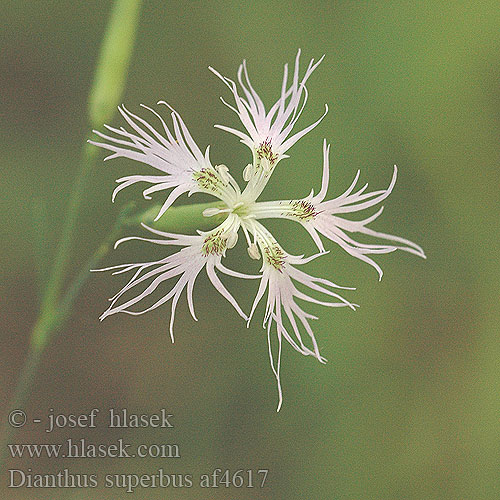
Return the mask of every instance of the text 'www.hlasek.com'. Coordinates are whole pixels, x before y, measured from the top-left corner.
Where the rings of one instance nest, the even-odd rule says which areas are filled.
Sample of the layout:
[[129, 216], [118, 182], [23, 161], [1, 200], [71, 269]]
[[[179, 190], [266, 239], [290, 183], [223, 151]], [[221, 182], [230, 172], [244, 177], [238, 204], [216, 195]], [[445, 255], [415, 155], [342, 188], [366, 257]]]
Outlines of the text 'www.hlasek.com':
[[[72, 435], [56, 442], [36, 443], [16, 442], [7, 444], [8, 454], [15, 465], [7, 469], [7, 487], [15, 489], [46, 489], [69, 488], [74, 489], [97, 488], [116, 488], [131, 494], [143, 489], [195, 488], [262, 488], [266, 486], [269, 470], [265, 468], [247, 466], [230, 468], [207, 466], [206, 470], [194, 471], [180, 470], [182, 454], [180, 445], [172, 442], [164, 442], [165, 436], [172, 437], [175, 430], [175, 419], [173, 414], [164, 409], [152, 414], [130, 412], [126, 409], [109, 409], [105, 411], [95, 408], [80, 414], [62, 414], [50, 408], [44, 418], [37, 416], [28, 416], [24, 410], [18, 409], [9, 412], [8, 421], [10, 427], [34, 431], [41, 425], [45, 434], [51, 436], [64, 431], [74, 433], [79, 431], [88, 433], [93, 429], [108, 429], [106, 442], [96, 442], [92, 438]], [[137, 442], [132, 435], [141, 429], [149, 429], [159, 436], [157, 442]], [[118, 467], [109, 464], [112, 459], [130, 459], [119, 463]], [[131, 436], [128, 440], [115, 434], [121, 430]], [[141, 470], [122, 470], [124, 463]], [[36, 463], [43, 463], [46, 470], [39, 470]], [[143, 470], [151, 463], [155, 464], [153, 470]], [[165, 466], [163, 460], [169, 462]]]

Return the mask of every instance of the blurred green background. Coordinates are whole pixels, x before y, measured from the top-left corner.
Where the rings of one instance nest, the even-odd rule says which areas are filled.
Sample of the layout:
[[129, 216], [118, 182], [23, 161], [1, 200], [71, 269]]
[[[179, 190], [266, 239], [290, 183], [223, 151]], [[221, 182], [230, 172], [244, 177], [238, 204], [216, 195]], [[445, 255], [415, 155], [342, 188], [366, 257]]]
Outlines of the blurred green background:
[[[327, 365], [302, 357], [285, 344], [282, 365], [284, 408], [276, 415], [276, 385], [269, 366], [265, 332], [260, 328], [261, 308], [249, 330], [223, 298], [201, 276], [194, 290], [199, 322], [192, 321], [183, 300], [178, 309], [175, 345], [168, 339], [168, 305], [138, 318], [118, 314], [101, 323], [97, 319], [124, 279], [101, 274], [90, 277], [63, 332], [48, 349], [26, 408], [27, 414], [44, 416], [50, 407], [61, 413], [84, 413], [97, 406], [103, 412], [112, 407], [152, 413], [164, 408], [175, 415], [175, 430], [81, 431], [65, 429], [49, 434], [31, 424], [17, 434], [16, 442], [58, 442], [70, 437], [105, 443], [122, 437], [130, 443], [179, 443], [181, 459], [11, 460], [8, 467], [44, 472], [154, 473], [159, 470], [197, 475], [219, 468], [270, 470], [265, 489], [138, 489], [133, 495], [112, 488], [96, 491], [7, 489], [5, 473], [1, 479], [2, 499], [160, 499], [476, 500], [500, 498], [500, 428], [499, 257], [500, 7], [497, 1], [465, 2], [430, 2], [295, 1], [291, 7], [276, 1], [237, 2], [145, 0], [123, 102], [133, 111], [164, 98], [180, 112], [201, 149], [211, 143], [213, 164], [226, 163], [239, 179], [250, 155], [234, 136], [213, 128], [214, 122], [237, 126], [237, 119], [217, 98], [230, 93], [207, 68], [209, 64], [231, 78], [246, 57], [252, 82], [268, 105], [279, 95], [283, 63], [292, 61], [300, 46], [304, 63], [325, 53], [327, 57], [309, 81], [310, 101], [300, 123], [305, 126], [321, 113], [325, 101], [332, 109], [320, 126], [295, 145], [263, 195], [267, 199], [303, 196], [320, 183], [322, 137], [332, 142], [332, 195], [344, 191], [357, 171], [374, 190], [387, 186], [395, 163], [400, 168], [398, 182], [374, 228], [411, 239], [424, 247], [428, 261], [401, 252], [379, 257], [385, 276], [380, 284], [373, 269], [333, 248], [331, 254], [309, 264], [306, 271], [358, 289], [345, 295], [362, 306], [357, 312], [309, 306], [319, 318], [313, 326]], [[18, 376], [38, 309], [38, 285], [33, 243], [38, 228], [31, 215], [33, 199], [47, 200], [50, 225], [46, 241], [49, 253], [55, 247], [83, 141], [88, 137], [86, 118], [87, 95], [112, 2], [89, 0], [30, 1], [2, 2], [2, 35], [0, 57], [1, 132], [0, 167], [3, 191], [0, 233], [3, 244], [0, 295], [2, 416]], [[121, 207], [130, 199], [140, 199], [140, 189], [125, 190], [113, 206], [109, 198], [117, 177], [138, 173], [138, 165], [122, 159], [98, 164], [86, 194], [72, 264], [75, 272], [110, 229]], [[286, 223], [272, 225], [289, 252], [314, 251], [305, 234]], [[151, 245], [132, 243], [105, 258], [106, 265], [153, 257]], [[256, 285], [227, 280], [227, 285], [248, 309]], [[233, 267], [255, 271], [241, 247]]]

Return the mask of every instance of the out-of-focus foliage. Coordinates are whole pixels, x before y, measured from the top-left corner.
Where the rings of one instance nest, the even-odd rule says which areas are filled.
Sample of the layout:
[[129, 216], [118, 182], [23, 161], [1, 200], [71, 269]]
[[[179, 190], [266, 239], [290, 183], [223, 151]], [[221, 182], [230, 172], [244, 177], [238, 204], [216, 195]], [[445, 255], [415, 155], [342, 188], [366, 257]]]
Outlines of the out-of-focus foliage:
[[[299, 46], [304, 58], [327, 56], [309, 82], [310, 100], [302, 120], [308, 124], [328, 102], [331, 111], [322, 124], [292, 148], [268, 187], [267, 198], [303, 196], [320, 183], [322, 137], [332, 142], [332, 194], [343, 192], [359, 168], [363, 179], [374, 188], [387, 186], [395, 163], [401, 176], [376, 228], [417, 241], [426, 250], [428, 261], [397, 253], [379, 257], [386, 275], [379, 284], [375, 271], [337, 250], [309, 264], [308, 270], [357, 289], [347, 295], [362, 306], [357, 312], [311, 307], [316, 335], [328, 364], [324, 366], [285, 348], [282, 366], [284, 408], [276, 415], [277, 393], [268, 360], [265, 334], [257, 320], [248, 329], [229, 305], [201, 278], [194, 291], [200, 322], [193, 322], [183, 304], [178, 310], [175, 345], [168, 340], [168, 306], [138, 318], [117, 315], [100, 324], [97, 318], [123, 280], [102, 274], [92, 277], [66, 330], [48, 351], [27, 410], [58, 408], [61, 412], [78, 413], [93, 408], [123, 407], [152, 412], [164, 407], [175, 414], [176, 429], [168, 436], [153, 430], [111, 434], [103, 427], [87, 434], [94, 443], [124, 436], [131, 442], [179, 442], [183, 454], [180, 460], [83, 461], [19, 463], [48, 472], [67, 467], [77, 472], [153, 472], [159, 468], [203, 474], [216, 467], [271, 469], [266, 490], [209, 490], [211, 498], [414, 500], [492, 499], [497, 497], [500, 436], [499, 249], [500, 9], [498, 2], [408, 2], [296, 1], [289, 9], [277, 1], [169, 3], [149, 0], [144, 5], [124, 101], [131, 110], [165, 99], [181, 113], [201, 149], [211, 143], [214, 163], [226, 163], [238, 178], [249, 159], [247, 149], [230, 135], [213, 128], [214, 122], [237, 126], [236, 117], [217, 100], [229, 92], [207, 69], [209, 64], [232, 78], [241, 60], [246, 57], [252, 82], [269, 103], [278, 95], [283, 63], [292, 61]], [[94, 0], [31, 2], [20, 0], [3, 5], [0, 62], [1, 122], [0, 172], [3, 190], [0, 236], [3, 242], [1, 276], [2, 401], [6, 400], [16, 379], [37, 307], [37, 278], [32, 199], [46, 199], [49, 222], [46, 241], [50, 253], [54, 247], [85, 132], [87, 95], [111, 2]], [[89, 186], [73, 261], [76, 268], [107, 233], [121, 206], [134, 197], [142, 204], [140, 189], [123, 191], [113, 206], [109, 199], [116, 178], [136, 172], [140, 165], [121, 160], [101, 164]], [[106, 264], [151, 259], [158, 249], [135, 241], [109, 255]], [[276, 223], [276, 231], [290, 252], [315, 251], [306, 234]], [[140, 490], [136, 498], [201, 499], [199, 489], [181, 490]], [[19, 490], [2, 491], [2, 498], [23, 499], [49, 498], [52, 492]], [[248, 308], [256, 284], [227, 281]], [[48, 439], [32, 427], [20, 434], [22, 443]], [[122, 499], [126, 494], [104, 489], [98, 498]], [[237, 259], [256, 272], [242, 245]], [[51, 442], [68, 437], [64, 431], [51, 435]]]

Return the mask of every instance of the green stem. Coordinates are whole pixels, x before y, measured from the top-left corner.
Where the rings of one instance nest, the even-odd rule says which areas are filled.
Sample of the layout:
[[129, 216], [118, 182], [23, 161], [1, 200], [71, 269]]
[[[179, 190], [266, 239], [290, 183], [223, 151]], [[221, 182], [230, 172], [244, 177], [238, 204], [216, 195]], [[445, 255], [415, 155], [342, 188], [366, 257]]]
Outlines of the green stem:
[[59, 304], [59, 314], [61, 323], [65, 322], [71, 311], [73, 304], [81, 289], [91, 275], [90, 270], [96, 268], [99, 263], [108, 253], [112, 248], [114, 243], [122, 233], [126, 223], [127, 217], [134, 205], [130, 203], [121, 213], [111, 231], [82, 268], [75, 278], [62, 299]]
[[[92, 87], [89, 93], [88, 119], [93, 127], [112, 119], [122, 94], [133, 48], [141, 4], [141, 0], [116, 0], [113, 5], [110, 17], [99, 55]], [[31, 342], [34, 349], [43, 349], [49, 340], [48, 334], [57, 314], [57, 303], [63, 288], [72, 247], [76, 225], [87, 182], [96, 160], [98, 148], [85, 142], [81, 154], [80, 169], [72, 189], [61, 236], [45, 292], [42, 297], [40, 316], [32, 335]]]
[[[224, 220], [226, 214], [222, 214], [211, 217], [203, 217], [202, 212], [207, 208], [219, 206], [219, 202], [172, 207], [158, 222], [152, 222], [159, 208], [158, 206], [133, 216], [129, 215], [135, 205], [130, 204], [123, 210], [117, 219], [113, 228], [104, 240], [81, 268], [54, 309], [42, 311], [32, 331], [32, 339], [38, 339], [31, 342], [26, 360], [20, 374], [18, 382], [11, 402], [7, 410], [22, 409], [26, 403], [28, 394], [42, 358], [45, 348], [48, 344], [62, 328], [70, 316], [74, 302], [82, 288], [91, 275], [90, 270], [97, 267], [100, 262], [112, 248], [114, 243], [120, 236], [125, 228], [132, 227], [137, 228], [140, 221], [159, 230], [177, 232], [192, 232], [196, 229], [209, 230]], [[3, 470], [4, 461], [8, 458], [7, 445], [14, 436], [15, 428], [10, 427], [5, 420], [2, 430], [0, 445], [0, 470]]]
[[32, 204], [32, 213], [33, 247], [36, 270], [37, 270], [38, 298], [39, 303], [43, 298], [48, 280], [50, 264], [50, 252], [47, 244], [48, 238], [48, 207], [45, 199], [38, 197], [34, 197]]
[[[121, 218], [108, 238], [97, 250], [70, 286], [62, 299], [61, 297], [74, 239], [76, 225], [86, 186], [97, 157], [97, 148], [85, 142], [81, 155], [80, 168], [71, 192], [60, 240], [57, 247], [53, 264], [41, 299], [40, 312], [32, 331], [28, 355], [15, 388], [11, 409], [24, 405], [44, 350], [55, 333], [69, 316], [74, 300], [87, 278], [88, 266], [98, 262], [107, 251], [123, 222]], [[105, 121], [111, 120], [121, 98], [133, 48], [141, 4], [141, 0], [115, 0], [101, 48], [92, 86], [89, 95], [88, 117], [92, 126], [102, 125]], [[6, 444], [13, 435], [14, 429], [8, 426], [3, 429], [0, 452], [0, 465], [5, 460]]]
[[[21, 409], [25, 405], [27, 397], [40, 363], [48, 339], [53, 339], [70, 315], [73, 304], [81, 289], [90, 276], [90, 269], [95, 267], [108, 252], [123, 230], [125, 221], [130, 211], [128, 206], [118, 218], [112, 230], [94, 253], [82, 267], [58, 305], [54, 313], [40, 316], [33, 329], [32, 338], [36, 336], [40, 339], [45, 339], [45, 343], [40, 342], [32, 343], [29, 348], [28, 354], [20, 374], [13, 398], [8, 410]], [[15, 429], [6, 422], [2, 429], [0, 449], [0, 470], [2, 470], [4, 462], [7, 457], [7, 445], [14, 435]]]
[[64, 282], [67, 266], [69, 262], [76, 224], [85, 188], [97, 155], [97, 148], [85, 142], [82, 153], [80, 171], [71, 193], [60, 241], [58, 245], [54, 262], [42, 301], [39, 319], [33, 331], [31, 339], [31, 344], [35, 350], [44, 348], [49, 339], [47, 335], [54, 321], [53, 317], [57, 316], [57, 304]]

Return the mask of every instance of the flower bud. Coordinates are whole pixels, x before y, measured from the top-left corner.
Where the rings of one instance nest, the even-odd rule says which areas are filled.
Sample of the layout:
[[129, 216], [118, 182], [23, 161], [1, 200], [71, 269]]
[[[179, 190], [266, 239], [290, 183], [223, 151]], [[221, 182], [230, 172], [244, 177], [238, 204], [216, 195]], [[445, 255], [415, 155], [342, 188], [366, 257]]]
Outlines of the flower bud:
[[120, 103], [134, 43], [140, 8], [142, 0], [117, 0], [113, 6], [110, 19], [98, 60], [94, 81], [89, 96], [89, 118], [92, 126], [98, 126], [110, 121]]

